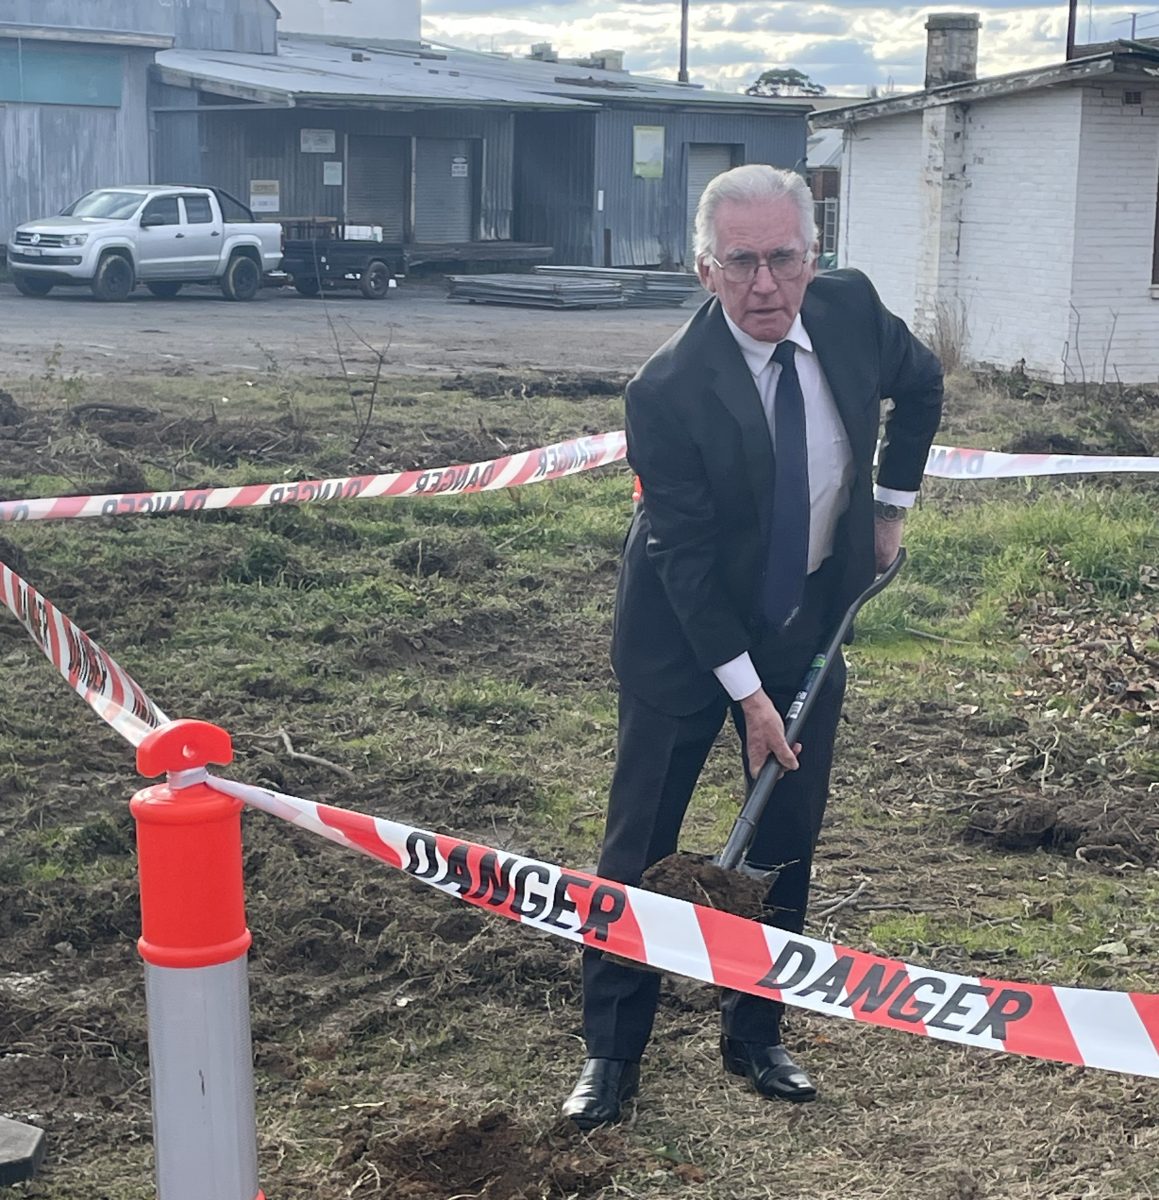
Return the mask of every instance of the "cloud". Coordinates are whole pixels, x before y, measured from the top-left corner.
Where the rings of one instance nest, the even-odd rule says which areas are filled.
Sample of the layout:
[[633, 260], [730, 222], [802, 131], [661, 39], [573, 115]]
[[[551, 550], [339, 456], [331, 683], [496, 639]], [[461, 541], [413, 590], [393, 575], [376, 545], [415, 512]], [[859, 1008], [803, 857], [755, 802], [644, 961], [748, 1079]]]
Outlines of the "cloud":
[[[694, 83], [729, 92], [741, 91], [769, 67], [796, 67], [837, 94], [862, 94], [867, 86], [891, 83], [900, 91], [922, 87], [926, 41], [925, 22], [933, 6], [887, 8], [878, 0], [793, 4], [780, 0], [737, 0], [708, 3], [697, 0], [691, 5], [689, 64]], [[675, 78], [679, 54], [679, 0], [460, 0], [424, 0], [424, 36], [433, 40], [525, 56], [533, 42], [550, 41], [564, 58], [581, 56], [600, 49], [621, 49], [629, 71]], [[1014, 9], [1006, 0], [974, 0], [953, 8], [980, 12], [979, 74], [988, 76], [1063, 60], [1067, 10], [1055, 0], [1033, 0]], [[1127, 9], [1099, 8], [1090, 22], [1093, 39], [1126, 35], [1130, 26], [1112, 26], [1110, 22], [1127, 17]], [[1087, 41], [1087, 22], [1080, 13], [1079, 38]]]

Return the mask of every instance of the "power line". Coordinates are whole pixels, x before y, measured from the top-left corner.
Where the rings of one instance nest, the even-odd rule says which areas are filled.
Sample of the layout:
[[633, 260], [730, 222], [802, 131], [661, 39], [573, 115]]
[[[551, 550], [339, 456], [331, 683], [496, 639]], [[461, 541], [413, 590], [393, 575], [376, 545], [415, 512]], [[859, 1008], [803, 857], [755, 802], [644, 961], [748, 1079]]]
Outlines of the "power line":
[[1127, 17], [1111, 22], [1112, 26], [1122, 24], [1130, 24], [1130, 39], [1133, 40], [1136, 38], [1138, 20], [1152, 17], [1159, 16], [1159, 10], [1152, 10], [1154, 11], [1144, 13], [1134, 12], [1130, 12]]

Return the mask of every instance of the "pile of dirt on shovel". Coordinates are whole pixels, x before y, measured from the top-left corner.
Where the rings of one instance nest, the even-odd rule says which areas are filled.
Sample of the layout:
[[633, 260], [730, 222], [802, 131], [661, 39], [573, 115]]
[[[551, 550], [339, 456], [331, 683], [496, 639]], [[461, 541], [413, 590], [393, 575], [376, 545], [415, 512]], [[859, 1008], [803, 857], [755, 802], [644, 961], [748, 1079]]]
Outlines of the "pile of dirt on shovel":
[[643, 889], [751, 919], [759, 919], [762, 914], [762, 902], [770, 881], [757, 879], [736, 870], [727, 870], [715, 864], [709, 856], [679, 852], [661, 859], [646, 871], [641, 881]]
[[558, 1127], [536, 1138], [503, 1109], [495, 1109], [475, 1121], [460, 1119], [406, 1132], [390, 1139], [355, 1142], [345, 1147], [340, 1167], [373, 1167], [393, 1200], [445, 1200], [449, 1197], [471, 1197], [475, 1200], [586, 1200], [601, 1193], [634, 1153], [613, 1130], [600, 1130], [585, 1136], [569, 1125]]

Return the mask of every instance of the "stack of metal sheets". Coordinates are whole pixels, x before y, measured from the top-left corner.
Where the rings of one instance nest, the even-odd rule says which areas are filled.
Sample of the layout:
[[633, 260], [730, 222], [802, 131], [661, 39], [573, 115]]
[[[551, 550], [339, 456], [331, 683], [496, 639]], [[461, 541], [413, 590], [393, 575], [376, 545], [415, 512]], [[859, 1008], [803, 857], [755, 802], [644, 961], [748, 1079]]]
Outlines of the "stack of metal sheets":
[[537, 265], [533, 269], [534, 273], [555, 278], [570, 278], [594, 281], [613, 281], [619, 283], [623, 293], [625, 305], [631, 307], [680, 307], [689, 296], [702, 292], [697, 275], [688, 272], [578, 266]]
[[448, 299], [453, 300], [530, 307], [557, 308], [601, 308], [622, 307], [625, 302], [622, 286], [614, 280], [592, 280], [580, 278], [549, 278], [532, 274], [487, 274], [489, 275], [447, 276], [450, 286]]

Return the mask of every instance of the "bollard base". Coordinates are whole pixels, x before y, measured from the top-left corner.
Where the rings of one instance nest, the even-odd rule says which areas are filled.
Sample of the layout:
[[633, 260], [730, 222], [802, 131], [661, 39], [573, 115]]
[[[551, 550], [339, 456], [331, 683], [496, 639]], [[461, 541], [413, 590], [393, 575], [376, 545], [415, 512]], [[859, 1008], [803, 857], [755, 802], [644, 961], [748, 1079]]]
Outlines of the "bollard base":
[[45, 1149], [45, 1132], [40, 1128], [0, 1117], [0, 1185], [7, 1185], [30, 1180], [43, 1161]]

